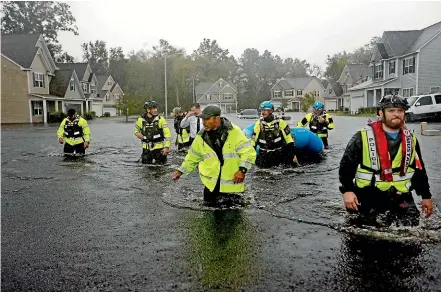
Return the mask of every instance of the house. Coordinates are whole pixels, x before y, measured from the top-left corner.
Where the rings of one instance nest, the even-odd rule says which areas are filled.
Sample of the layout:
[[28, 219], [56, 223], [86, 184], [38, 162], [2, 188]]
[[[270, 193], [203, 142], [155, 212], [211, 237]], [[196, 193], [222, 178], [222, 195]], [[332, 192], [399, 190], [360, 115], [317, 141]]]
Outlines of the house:
[[116, 116], [117, 112], [116, 105], [120, 98], [124, 96], [124, 94], [120, 86], [114, 79], [111, 75], [101, 75], [97, 76], [99, 87], [98, 91], [100, 96], [103, 100], [103, 109], [101, 115], [107, 112], [112, 116]]
[[372, 71], [373, 78], [348, 89], [351, 101], [351, 111], [356, 111], [361, 107], [372, 107], [376, 105], [382, 96], [392, 93], [397, 93], [405, 97], [440, 91], [441, 83], [441, 21], [430, 26], [420, 30], [400, 31], [385, 31], [382, 36], [381, 40], [377, 45], [372, 55], [370, 68]]
[[49, 89], [51, 81], [55, 76], [55, 72], [59, 69], [52, 58], [42, 35], [37, 34], [27, 35], [1, 35], [1, 123], [28, 123], [47, 122], [48, 112], [55, 111], [63, 108], [64, 98], [59, 96], [51, 95]]
[[276, 83], [271, 89], [271, 99], [276, 107], [281, 106], [287, 107], [295, 111], [301, 111], [301, 99], [307, 94], [313, 94], [316, 100], [319, 101], [324, 102], [323, 95], [324, 97], [324, 88], [322, 84], [318, 78], [314, 76], [309, 77], [287, 78], [283, 78], [279, 79]]
[[195, 88], [196, 103], [197, 102], [200, 104], [202, 108], [210, 104], [214, 104], [219, 105], [223, 113], [235, 112], [237, 108], [237, 87], [233, 84], [220, 78], [220, 79], [214, 82], [199, 82]]
[[372, 78], [372, 69], [368, 65], [362, 64], [347, 63], [344, 67], [340, 76], [337, 82], [342, 88], [342, 102], [343, 100], [342, 108], [350, 108], [351, 102], [351, 96], [348, 89], [367, 81]]
[[96, 75], [92, 71], [91, 66], [87, 63], [57, 63], [57, 66], [62, 70], [74, 70], [81, 84], [80, 88], [84, 94], [85, 100], [80, 109], [78, 105], [71, 103], [72, 107], [76, 108], [76, 110], [81, 112], [81, 113], [93, 111], [98, 112], [97, 109], [102, 109], [102, 100], [97, 95], [97, 87], [98, 81]]
[[74, 69], [63, 69], [61, 70], [57, 70], [49, 85], [49, 92], [51, 95], [60, 97], [64, 99], [61, 109], [58, 109], [65, 112], [70, 108], [74, 108], [80, 113], [84, 113], [84, 104], [86, 99], [84, 94], [82, 90], [82, 86], [80, 81]]
[[328, 84], [327, 88], [325, 90], [323, 98], [324, 98], [324, 102], [325, 110], [342, 110], [343, 106], [343, 100], [342, 93], [343, 95], [343, 90], [341, 86], [338, 82], [330, 81]]

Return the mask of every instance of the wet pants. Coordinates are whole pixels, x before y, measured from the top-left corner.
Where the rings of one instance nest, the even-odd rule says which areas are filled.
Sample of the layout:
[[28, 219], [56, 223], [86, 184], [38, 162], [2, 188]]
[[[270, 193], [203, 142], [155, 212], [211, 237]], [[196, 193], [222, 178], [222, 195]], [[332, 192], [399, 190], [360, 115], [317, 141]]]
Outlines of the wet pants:
[[[397, 225], [406, 226], [418, 226], [420, 214], [416, 206], [411, 193], [405, 193], [398, 195], [394, 192], [382, 192], [369, 187], [367, 188], [359, 189], [355, 193], [360, 204], [358, 207], [358, 215], [354, 223], [357, 225], [370, 225], [380, 227], [383, 225], [390, 226], [394, 221]], [[366, 191], [363, 189], [369, 189], [374, 191]]]
[[329, 148], [328, 141], [328, 137], [321, 137], [323, 144], [325, 149], [328, 149]]
[[167, 161], [167, 156], [162, 154], [163, 149], [155, 149], [153, 150], [143, 149], [142, 158], [142, 164], [153, 164], [153, 159], [155, 162], [155, 164], [165, 164]]
[[231, 206], [235, 204], [239, 204], [243, 205], [244, 203], [243, 198], [241, 194], [231, 193], [221, 193], [220, 190], [220, 176], [219, 174], [219, 178], [215, 187], [213, 191], [210, 191], [206, 186], [204, 189], [204, 203], [206, 206], [215, 207], [220, 205], [221, 204], [227, 207]]
[[191, 142], [189, 141], [190, 142], [183, 143], [179, 143], [177, 144], [178, 150], [180, 150], [191, 146]]
[[75, 154], [73, 153], [80, 154], [85, 154], [84, 142], [76, 145], [71, 145], [67, 143], [65, 143], [64, 146], [64, 153], [67, 154]]

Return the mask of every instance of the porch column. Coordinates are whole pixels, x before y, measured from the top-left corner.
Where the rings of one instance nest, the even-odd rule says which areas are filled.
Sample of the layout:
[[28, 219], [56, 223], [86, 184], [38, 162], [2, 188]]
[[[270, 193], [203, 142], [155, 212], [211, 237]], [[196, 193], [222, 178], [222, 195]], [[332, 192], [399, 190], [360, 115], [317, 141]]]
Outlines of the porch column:
[[33, 123], [32, 115], [33, 117], [32, 112], [32, 102], [33, 101], [29, 100], [29, 113], [30, 123]]
[[385, 91], [383, 86], [381, 89], [381, 95], [379, 100], [378, 101], [385, 95], [384, 92]]
[[61, 101], [61, 103], [62, 111], [65, 112], [65, 106], [64, 101]]
[[58, 102], [59, 104], [58, 100], [55, 100], [55, 111], [58, 112], [58, 107], [59, 105]]
[[89, 101], [86, 100], [86, 112], [89, 112]]
[[84, 105], [85, 104], [81, 103], [81, 115], [84, 115]]
[[43, 100], [43, 119], [45, 124], [47, 124], [47, 102], [44, 98]]

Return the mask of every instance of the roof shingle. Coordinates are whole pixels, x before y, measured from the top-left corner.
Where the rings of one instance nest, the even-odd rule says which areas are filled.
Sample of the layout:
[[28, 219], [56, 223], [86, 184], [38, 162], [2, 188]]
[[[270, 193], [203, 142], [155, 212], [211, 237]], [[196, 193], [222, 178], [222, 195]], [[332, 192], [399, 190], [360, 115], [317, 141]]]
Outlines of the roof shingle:
[[37, 44], [40, 34], [24, 35], [7, 35], [1, 34], [1, 53], [15, 62], [21, 66], [25, 68], [30, 68], [38, 49]]

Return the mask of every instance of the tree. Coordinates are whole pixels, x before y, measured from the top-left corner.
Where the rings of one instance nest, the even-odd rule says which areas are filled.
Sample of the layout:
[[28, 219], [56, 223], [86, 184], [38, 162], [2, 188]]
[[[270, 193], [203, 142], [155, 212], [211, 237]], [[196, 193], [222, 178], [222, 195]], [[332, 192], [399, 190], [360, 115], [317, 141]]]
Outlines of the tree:
[[116, 47], [114, 48], [110, 48], [109, 65], [109, 71], [108, 69], [109, 74], [113, 76], [114, 80], [119, 83], [121, 87], [125, 86], [126, 82], [126, 66], [128, 61], [125, 57], [123, 51], [121, 47]]
[[123, 96], [123, 97], [119, 99], [115, 106], [117, 110], [121, 112], [121, 114], [126, 116], [126, 122], [128, 122], [128, 116], [136, 114], [136, 115], [144, 113], [143, 112], [143, 103], [144, 103], [141, 99], [133, 97], [126, 95]]
[[75, 58], [67, 53], [67, 52], [62, 53], [62, 54], [55, 58], [56, 62], [61, 63], [73, 63], [75, 62]]
[[327, 67], [324, 76], [331, 81], [337, 81], [339, 78], [343, 69], [347, 62], [349, 58], [348, 54], [344, 50], [343, 52], [335, 54], [331, 57], [329, 54], [326, 61]]
[[310, 107], [312, 106], [315, 101], [314, 94], [312, 93], [308, 93], [310, 94], [305, 94], [304, 98], [301, 99], [301, 107], [303, 112], [307, 112]]
[[43, 1], [6, 1], [2, 3], [2, 15], [1, 28], [3, 34], [42, 34], [48, 43], [48, 47], [53, 57], [61, 54], [62, 50], [57, 38], [59, 31], [69, 31], [78, 36], [78, 29], [75, 24], [76, 20], [71, 13], [69, 5], [61, 2]]
[[106, 47], [106, 42], [100, 40], [96, 40], [95, 43], [90, 42], [82, 44], [83, 54], [83, 60], [89, 63], [93, 72], [97, 75], [106, 75], [108, 72], [108, 53]]
[[314, 76], [320, 79], [322, 77], [323, 73], [323, 72], [320, 66], [316, 64], [312, 64], [314, 65], [308, 67], [307, 70], [308, 75], [313, 76]]

